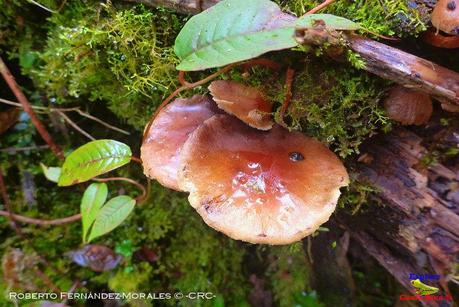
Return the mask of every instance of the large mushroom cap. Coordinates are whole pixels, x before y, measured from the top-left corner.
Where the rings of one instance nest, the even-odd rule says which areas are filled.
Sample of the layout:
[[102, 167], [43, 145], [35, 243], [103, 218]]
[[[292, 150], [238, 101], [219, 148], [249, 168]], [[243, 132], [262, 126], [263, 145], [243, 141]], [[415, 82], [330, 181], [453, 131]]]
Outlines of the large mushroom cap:
[[277, 125], [268, 132], [258, 131], [227, 115], [216, 115], [206, 121], [192, 134], [183, 147], [181, 164], [179, 172], [179, 184], [182, 189], [190, 192], [189, 201], [208, 225], [235, 239], [256, 243], [277, 244], [287, 244], [298, 240], [313, 232], [323, 223], [327, 221], [334, 210], [340, 193], [339, 188], [347, 185], [349, 180], [347, 172], [340, 160], [323, 144], [298, 132], [289, 132]]
[[253, 87], [247, 86], [237, 82], [229, 80], [218, 80], [212, 82], [209, 86], [210, 92], [219, 108], [237, 117], [252, 127], [262, 130], [267, 130], [271, 129], [274, 123], [271, 116], [272, 108], [271, 104], [267, 101], [262, 93], [257, 89]]
[[141, 147], [141, 158], [146, 176], [156, 179], [163, 185], [172, 189], [179, 190], [177, 182], [177, 171], [179, 167], [180, 153], [183, 145], [191, 132], [192, 132], [207, 119], [216, 114], [218, 110], [213, 102], [207, 97], [196, 95], [191, 98], [183, 99], [177, 99], [165, 107], [156, 117], [151, 125], [147, 134]]
[[435, 6], [431, 17], [431, 21], [434, 27], [446, 33], [454, 35], [459, 35], [459, 0], [439, 0]]
[[390, 90], [387, 97], [384, 101], [384, 106], [389, 117], [390, 118], [404, 125], [421, 125], [427, 123], [431, 116], [433, 111], [433, 107], [431, 99], [427, 94], [409, 89], [399, 85], [396, 85]]

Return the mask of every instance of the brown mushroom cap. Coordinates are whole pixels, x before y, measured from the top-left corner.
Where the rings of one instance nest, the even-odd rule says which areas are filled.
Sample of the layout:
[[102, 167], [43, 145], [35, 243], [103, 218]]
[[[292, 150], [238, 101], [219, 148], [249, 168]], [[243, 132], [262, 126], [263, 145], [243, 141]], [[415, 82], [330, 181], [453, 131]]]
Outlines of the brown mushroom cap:
[[459, 35], [459, 0], [439, 0], [435, 6], [431, 17], [431, 21], [434, 27], [446, 33], [454, 35]]
[[426, 123], [431, 117], [433, 110], [432, 102], [429, 96], [423, 93], [416, 91], [397, 85], [390, 90], [387, 97], [384, 101], [384, 106], [389, 117], [390, 118], [405, 125], [421, 125]]
[[253, 87], [247, 86], [237, 82], [229, 80], [218, 80], [212, 82], [208, 87], [218, 107], [230, 114], [234, 115], [252, 127], [262, 130], [267, 130], [271, 129], [274, 123], [271, 116], [272, 108], [271, 104], [267, 101], [262, 93], [257, 89]]
[[183, 99], [177, 99], [165, 107], [156, 117], [150, 127], [147, 135], [141, 147], [141, 158], [146, 176], [156, 179], [163, 185], [172, 189], [179, 190], [177, 182], [177, 171], [179, 167], [180, 153], [183, 145], [191, 132], [192, 132], [207, 119], [219, 112], [219, 111], [211, 99], [207, 97], [196, 95], [191, 98]]
[[206, 121], [194, 131], [183, 147], [181, 164], [178, 176], [179, 186], [184, 190], [190, 192], [189, 201], [208, 225], [232, 238], [253, 243], [286, 244], [299, 240], [315, 231], [320, 225], [327, 221], [334, 210], [340, 193], [339, 188], [347, 185], [349, 181], [347, 172], [340, 160], [325, 146], [316, 140], [297, 132], [290, 132], [277, 125], [268, 132], [258, 131], [227, 115], [216, 115]]

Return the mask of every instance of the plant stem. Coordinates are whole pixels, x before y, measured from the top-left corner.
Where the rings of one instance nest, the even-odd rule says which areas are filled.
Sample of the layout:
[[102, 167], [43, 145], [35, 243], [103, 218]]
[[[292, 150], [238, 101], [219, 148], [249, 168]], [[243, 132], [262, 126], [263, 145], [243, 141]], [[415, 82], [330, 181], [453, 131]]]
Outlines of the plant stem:
[[[29, 224], [33, 224], [41, 226], [60, 225], [74, 222], [80, 219], [82, 215], [78, 214], [74, 215], [64, 218], [52, 220], [45, 220], [33, 218], [11, 213], [11, 216], [17, 221]], [[8, 211], [0, 210], [0, 216], [6, 216], [6, 217], [10, 216], [10, 213], [6, 212]]]
[[304, 14], [303, 16], [307, 15], [314, 14], [324, 8], [328, 6], [337, 0], [325, 0], [325, 1], [312, 9]]
[[0, 56], [0, 72], [8, 85], [24, 109], [28, 114], [32, 122], [41, 136], [49, 146], [56, 156], [60, 159], [64, 159], [64, 155], [62, 150], [53, 140], [51, 136], [48, 132], [45, 127], [40, 120], [36, 115], [31, 105], [26, 97], [23, 93], [19, 86], [16, 82], [13, 76]]

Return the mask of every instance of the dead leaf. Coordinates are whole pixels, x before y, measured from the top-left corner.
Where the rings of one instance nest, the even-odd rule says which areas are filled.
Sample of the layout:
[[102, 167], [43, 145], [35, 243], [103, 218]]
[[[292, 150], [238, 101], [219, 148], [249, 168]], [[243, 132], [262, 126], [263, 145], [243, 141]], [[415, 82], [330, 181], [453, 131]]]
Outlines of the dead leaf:
[[118, 255], [111, 249], [103, 245], [87, 245], [82, 248], [78, 250], [66, 253], [67, 256], [69, 257], [77, 264], [84, 267], [88, 267], [94, 271], [101, 272], [111, 270], [115, 268], [119, 263], [122, 259], [122, 255]]

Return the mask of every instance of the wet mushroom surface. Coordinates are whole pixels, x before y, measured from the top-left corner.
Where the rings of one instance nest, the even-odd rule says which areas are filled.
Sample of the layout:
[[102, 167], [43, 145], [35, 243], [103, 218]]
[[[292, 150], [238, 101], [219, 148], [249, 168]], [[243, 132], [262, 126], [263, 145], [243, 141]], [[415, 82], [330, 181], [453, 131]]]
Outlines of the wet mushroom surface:
[[177, 181], [177, 171], [179, 167], [180, 153], [183, 145], [191, 133], [201, 124], [207, 119], [219, 112], [215, 104], [210, 98], [205, 96], [196, 95], [191, 98], [181, 99], [177, 99], [165, 107], [156, 117], [151, 125], [143, 143], [141, 147], [141, 158], [145, 175], [151, 178], [158, 180], [162, 185], [175, 190], [180, 190]]
[[209, 86], [210, 92], [218, 107], [226, 112], [235, 116], [252, 127], [262, 130], [267, 130], [271, 129], [274, 123], [271, 113], [272, 111], [272, 105], [267, 101], [262, 92], [255, 88], [230, 80], [218, 80], [212, 82]]
[[299, 240], [312, 233], [322, 224], [327, 221], [334, 210], [340, 193], [340, 188], [348, 185], [349, 179], [345, 168], [337, 156], [321, 143], [298, 132], [289, 132], [276, 124], [269, 132], [255, 130], [229, 115], [216, 115], [206, 121], [192, 133], [182, 149], [182, 158], [179, 173], [179, 185], [182, 190], [190, 192], [189, 201], [208, 225], [232, 238], [253, 243], [278, 244], [288, 244]]
[[432, 24], [436, 29], [452, 35], [459, 35], [459, 0], [439, 0], [436, 4], [432, 13], [431, 20]]

